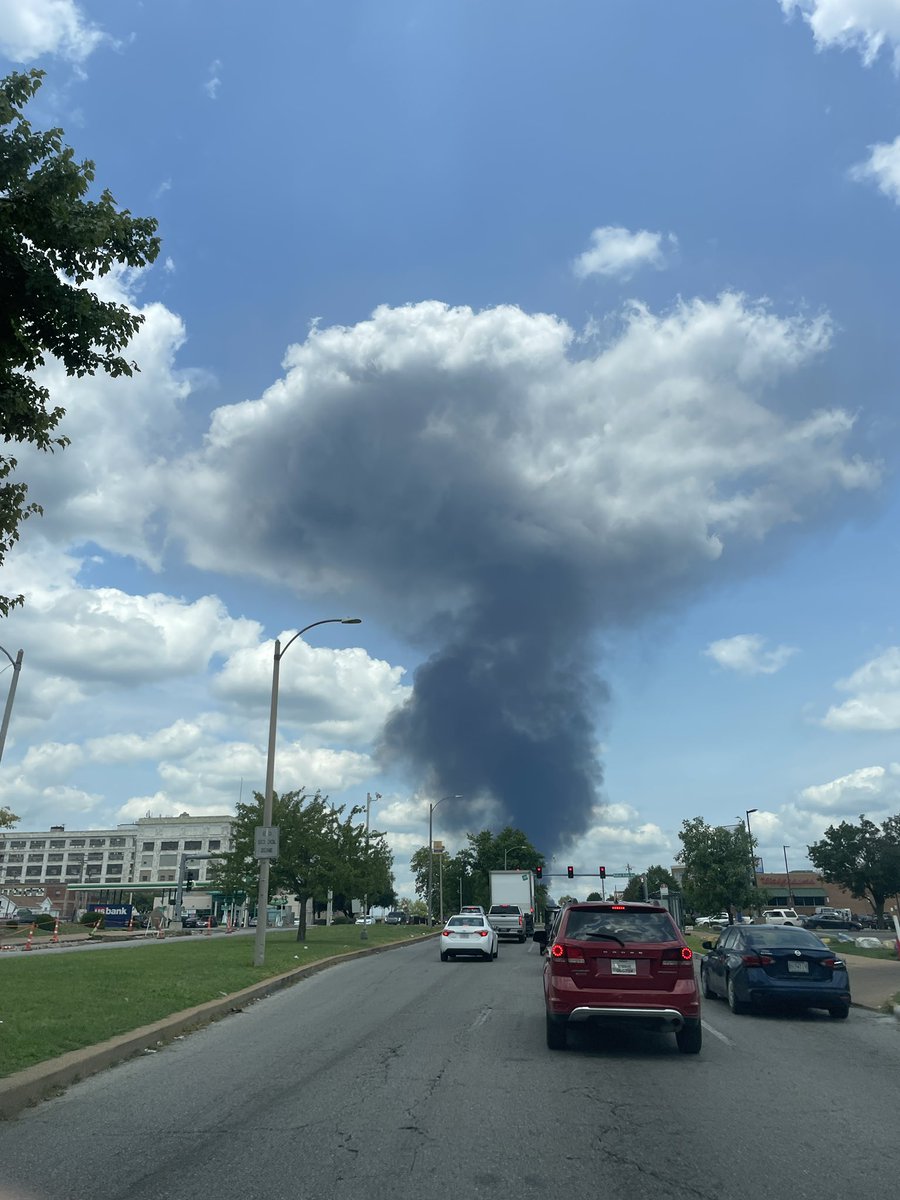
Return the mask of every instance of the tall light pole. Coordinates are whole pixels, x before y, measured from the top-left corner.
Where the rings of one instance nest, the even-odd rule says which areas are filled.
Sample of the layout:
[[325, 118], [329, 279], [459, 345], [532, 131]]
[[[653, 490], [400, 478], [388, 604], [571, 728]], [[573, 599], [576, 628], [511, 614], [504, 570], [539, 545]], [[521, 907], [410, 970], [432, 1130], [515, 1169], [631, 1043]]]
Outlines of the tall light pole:
[[[275, 640], [272, 683], [263, 815], [263, 827], [270, 828], [272, 824], [274, 769], [280, 660], [293, 642], [310, 629], [325, 623], [358, 624], [362, 620], [358, 618], [330, 618], [311, 623], [294, 634], [282, 648], [279, 639]], [[257, 907], [257, 923], [254, 947], [254, 966], [264, 966], [267, 922], [270, 858], [261, 858], [259, 862], [259, 883]]]
[[783, 845], [783, 850], [786, 874], [786, 879], [789, 897], [789, 901], [792, 907], [794, 904], [794, 899], [791, 884], [791, 880], [790, 871], [788, 863], [787, 850], [791, 847], [787, 845]]
[[0, 730], [0, 760], [2, 757], [9, 723], [23, 657], [23, 650], [20, 648], [15, 659], [0, 645], [0, 649], [5, 654], [13, 668], [13, 674], [9, 688]]
[[427, 912], [429, 929], [432, 925], [433, 921], [432, 884], [433, 880], [433, 810], [446, 800], [462, 798], [461, 794], [451, 794], [443, 797], [429, 806], [429, 831], [428, 842], [429, 858], [428, 881]]
[[[361, 940], [368, 940], [368, 927], [366, 922], [368, 917], [368, 879], [369, 862], [368, 860], [369, 852], [370, 809], [372, 801], [371, 793], [367, 793], [366, 816], [365, 849], [365, 868], [366, 872], [364, 902], [364, 909], [363, 913], [364, 921], [360, 934]], [[376, 792], [374, 798], [376, 802], [382, 798], [381, 794]]]
[[515, 850], [528, 849], [524, 844], [520, 844], [517, 846], [509, 847], [505, 849], [504, 854], [504, 870], [508, 869], [507, 868], [508, 852], [509, 854], [510, 849]]
[[758, 888], [758, 882], [756, 868], [756, 861], [754, 853], [750, 821], [750, 815], [759, 811], [755, 808], [749, 810], [745, 810], [746, 822], [750, 854], [752, 877], [752, 883], [755, 888]]

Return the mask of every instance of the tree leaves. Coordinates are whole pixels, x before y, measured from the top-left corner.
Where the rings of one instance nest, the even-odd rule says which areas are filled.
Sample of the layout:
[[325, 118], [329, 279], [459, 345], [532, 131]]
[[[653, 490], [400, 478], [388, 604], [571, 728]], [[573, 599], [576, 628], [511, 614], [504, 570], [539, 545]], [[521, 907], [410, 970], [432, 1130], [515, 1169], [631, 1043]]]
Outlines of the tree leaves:
[[857, 898], [869, 900], [880, 921], [887, 897], [900, 893], [900, 814], [889, 818], [879, 826], [861, 814], [859, 825], [844, 821], [836, 826], [829, 826], [821, 840], [807, 847], [809, 858], [827, 882], [839, 884]]

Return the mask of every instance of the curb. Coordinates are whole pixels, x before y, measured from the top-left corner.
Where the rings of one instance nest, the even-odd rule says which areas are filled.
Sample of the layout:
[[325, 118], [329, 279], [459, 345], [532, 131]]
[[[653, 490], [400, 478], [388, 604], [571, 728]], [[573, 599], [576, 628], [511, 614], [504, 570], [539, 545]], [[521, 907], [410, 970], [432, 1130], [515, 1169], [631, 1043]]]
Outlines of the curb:
[[149, 1049], [171, 1040], [180, 1034], [193, 1031], [231, 1013], [240, 1011], [252, 1003], [341, 962], [410, 946], [437, 935], [426, 934], [412, 942], [397, 942], [336, 955], [273, 977], [217, 1000], [207, 1002], [171, 1015], [159, 1021], [94, 1045], [37, 1064], [0, 1080], [0, 1120], [7, 1120], [68, 1086]]

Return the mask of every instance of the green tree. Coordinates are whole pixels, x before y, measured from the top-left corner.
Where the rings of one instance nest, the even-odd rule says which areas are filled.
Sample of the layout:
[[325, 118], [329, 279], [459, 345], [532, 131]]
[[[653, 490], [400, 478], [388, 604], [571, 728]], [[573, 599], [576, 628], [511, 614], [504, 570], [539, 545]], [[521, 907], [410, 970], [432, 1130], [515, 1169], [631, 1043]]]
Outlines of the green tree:
[[[442, 862], [444, 903], [444, 911], [459, 904], [461, 882], [463, 904], [477, 904], [487, 908], [490, 903], [490, 874], [492, 870], [513, 869], [532, 870], [545, 861], [521, 829], [508, 826], [495, 835], [489, 830], [466, 834], [467, 844], [454, 855], [444, 854]], [[415, 881], [415, 891], [424, 901], [427, 909], [427, 888], [429, 857], [427, 845], [413, 853], [410, 861]], [[439, 913], [440, 864], [435, 855], [432, 885], [432, 913]], [[541, 883], [535, 887], [536, 907], [543, 908], [547, 898], [547, 887]]]
[[[63, 130], [34, 131], [22, 110], [41, 85], [44, 73], [34, 69], [26, 74], [15, 72], [0, 81], [0, 436], [4, 443], [32, 444], [44, 451], [65, 447], [69, 439], [55, 433], [65, 410], [52, 404], [49, 392], [33, 375], [50, 355], [61, 362], [69, 376], [86, 376], [101, 370], [114, 377], [131, 375], [138, 367], [120, 356], [144, 319], [125, 305], [101, 300], [86, 286], [120, 262], [136, 268], [153, 262], [160, 251], [156, 220], [117, 210], [113, 196], [106, 189], [93, 201], [85, 198], [96, 176], [93, 161], [76, 162], [73, 151], [62, 143]], [[11, 478], [18, 464], [15, 456], [0, 454], [0, 563], [18, 538], [21, 521], [42, 510], [37, 503], [27, 503], [27, 483]], [[5, 615], [24, 598], [0, 596], [0, 615]]]
[[19, 817], [6, 807], [0, 806], [0, 829], [11, 828], [19, 821]]
[[[270, 892], [292, 894], [301, 907], [296, 939], [306, 938], [306, 902], [326, 896], [329, 889], [360, 897], [368, 890], [370, 897], [392, 889], [392, 858], [383, 833], [370, 830], [367, 856], [365, 826], [357, 821], [365, 806], [354, 806], [345, 817], [345, 806], [335, 807], [318, 792], [311, 797], [302, 790], [273, 795], [273, 824], [279, 827], [279, 857], [270, 864]], [[238, 803], [233, 830], [233, 850], [218, 861], [213, 869], [213, 884], [226, 893], [244, 891], [255, 896], [259, 885], [259, 866], [253, 856], [255, 827], [262, 825], [263, 796], [256, 792], [252, 803]], [[258, 920], [266, 919], [264, 914], [258, 914]]]
[[588, 894], [586, 898], [587, 902], [601, 901], [605, 898], [598, 892], [595, 891]]
[[759, 902], [752, 869], [755, 842], [748, 834], [743, 822], [731, 826], [710, 826], [700, 817], [685, 821], [678, 835], [683, 847], [676, 857], [685, 867], [681, 883], [687, 909], [697, 913], [716, 913], [727, 909], [732, 916], [734, 909], [750, 909]]
[[[678, 885], [673, 875], [665, 868], [660, 865], [654, 865], [649, 867], [645, 873], [646, 877], [646, 896], [659, 898], [661, 887], [666, 886], [673, 890], [678, 890]], [[629, 880], [621, 895], [625, 901], [641, 901], [645, 898], [644, 881], [641, 875], [634, 875]]]
[[891, 816], [879, 826], [861, 814], [859, 825], [843, 821], [837, 826], [829, 826], [821, 840], [807, 847], [810, 860], [827, 882], [835, 883], [849, 891], [855, 898], [868, 900], [880, 925], [887, 898], [900, 892], [900, 815]]

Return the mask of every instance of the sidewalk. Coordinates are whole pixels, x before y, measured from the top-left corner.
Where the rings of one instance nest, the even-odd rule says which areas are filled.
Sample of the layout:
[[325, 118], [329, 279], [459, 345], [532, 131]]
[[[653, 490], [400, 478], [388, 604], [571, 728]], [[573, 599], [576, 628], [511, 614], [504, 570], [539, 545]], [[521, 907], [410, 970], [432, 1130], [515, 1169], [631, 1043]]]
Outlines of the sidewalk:
[[[845, 958], [850, 979], [850, 986], [853, 1004], [880, 1011], [883, 1004], [900, 991], [900, 961], [872, 959], [848, 954]], [[835, 945], [834, 949], [839, 952], [839, 946]]]

